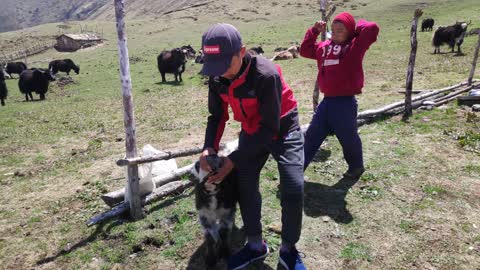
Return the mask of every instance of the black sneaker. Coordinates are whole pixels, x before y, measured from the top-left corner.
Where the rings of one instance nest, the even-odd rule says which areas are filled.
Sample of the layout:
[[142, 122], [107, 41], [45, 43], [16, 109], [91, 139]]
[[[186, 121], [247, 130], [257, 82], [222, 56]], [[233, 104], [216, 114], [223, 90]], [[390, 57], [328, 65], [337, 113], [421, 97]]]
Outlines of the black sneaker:
[[361, 168], [351, 169], [350, 169], [342, 175], [346, 178], [355, 179], [359, 179], [364, 172], [365, 172], [365, 168], [363, 167], [359, 167]]
[[248, 243], [239, 251], [233, 255], [228, 259], [228, 270], [237, 270], [242, 269], [254, 262], [266, 258], [269, 252], [267, 244], [263, 240], [263, 245], [262, 250], [256, 250], [252, 249]]

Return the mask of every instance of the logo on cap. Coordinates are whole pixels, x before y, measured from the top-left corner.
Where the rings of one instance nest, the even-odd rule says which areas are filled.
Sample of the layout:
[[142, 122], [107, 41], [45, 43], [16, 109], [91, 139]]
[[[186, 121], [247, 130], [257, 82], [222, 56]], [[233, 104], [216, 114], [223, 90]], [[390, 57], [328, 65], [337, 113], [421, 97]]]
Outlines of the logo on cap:
[[203, 52], [206, 54], [220, 54], [220, 47], [219, 45], [215, 45], [209, 46], [205, 45], [203, 48]]

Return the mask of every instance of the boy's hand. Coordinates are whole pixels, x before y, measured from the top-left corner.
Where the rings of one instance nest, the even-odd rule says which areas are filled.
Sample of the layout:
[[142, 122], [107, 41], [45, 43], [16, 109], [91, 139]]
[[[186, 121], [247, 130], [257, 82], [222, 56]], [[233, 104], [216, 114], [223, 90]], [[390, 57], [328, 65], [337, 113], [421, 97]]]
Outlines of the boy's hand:
[[326, 30], [326, 22], [322, 21], [317, 21], [316, 23], [315, 21], [314, 28], [315, 28], [321, 33], [325, 32]]
[[214, 149], [210, 148], [206, 148], [202, 153], [200, 157], [200, 165], [201, 169], [202, 169], [207, 172], [211, 172], [212, 170], [209, 165], [206, 159], [206, 156], [213, 154], [216, 154], [216, 152]]
[[224, 163], [222, 167], [222, 168], [219, 169], [217, 173], [209, 177], [207, 181], [209, 183], [215, 183], [217, 184], [223, 181], [224, 178], [231, 172], [234, 167], [234, 165], [232, 161], [228, 157], [224, 157]]

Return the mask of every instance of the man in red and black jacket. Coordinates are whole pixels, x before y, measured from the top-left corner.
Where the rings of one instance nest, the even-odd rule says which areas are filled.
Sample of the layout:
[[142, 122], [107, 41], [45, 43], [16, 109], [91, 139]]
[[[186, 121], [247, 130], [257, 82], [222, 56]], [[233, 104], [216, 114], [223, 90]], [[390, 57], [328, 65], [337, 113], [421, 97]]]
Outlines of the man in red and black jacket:
[[238, 189], [240, 209], [248, 241], [244, 248], [229, 258], [228, 269], [242, 269], [252, 262], [263, 259], [268, 255], [268, 247], [262, 237], [261, 212], [261, 197], [259, 189], [259, 180], [260, 172], [271, 153], [277, 162], [280, 176], [282, 215], [282, 243], [279, 260], [286, 269], [305, 269], [295, 245], [300, 238], [303, 210], [304, 180], [303, 174], [304, 156], [303, 146], [304, 139], [298, 123], [297, 103], [292, 91], [283, 78], [279, 67], [263, 57], [247, 54], [239, 33], [236, 28], [228, 24], [216, 24], [208, 29], [202, 38], [202, 47], [204, 54], [203, 74], [210, 76], [209, 81], [208, 105], [210, 114], [206, 130], [204, 150], [200, 159], [200, 166], [207, 171], [211, 171], [206, 160], [206, 156], [217, 153], [226, 122], [229, 118], [228, 104], [233, 112], [233, 118], [241, 123], [242, 128], [239, 138], [239, 148], [224, 159], [224, 165], [218, 172], [209, 178], [208, 182], [219, 183], [235, 167], [238, 173]]

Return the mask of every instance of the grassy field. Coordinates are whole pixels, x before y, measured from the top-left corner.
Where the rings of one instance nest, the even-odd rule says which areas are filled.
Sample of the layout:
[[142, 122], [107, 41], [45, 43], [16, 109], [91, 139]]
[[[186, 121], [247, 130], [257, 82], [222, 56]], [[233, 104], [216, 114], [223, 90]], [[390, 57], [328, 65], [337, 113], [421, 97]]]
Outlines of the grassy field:
[[[114, 162], [124, 155], [123, 113], [119, 78], [115, 26], [113, 22], [94, 21], [89, 24], [103, 28], [107, 40], [103, 46], [68, 54], [51, 51], [29, 58], [29, 66], [46, 67], [51, 59], [70, 58], [81, 66], [81, 74], [72, 76], [74, 83], [63, 86], [53, 82], [44, 102], [25, 102], [18, 89], [18, 79], [7, 80], [9, 95], [6, 106], [0, 109], [0, 269], [203, 269], [203, 239], [196, 215], [191, 190], [146, 207], [148, 215], [141, 221], [114, 220], [88, 229], [85, 224], [90, 217], [107, 209], [99, 195], [124, 186], [123, 171]], [[304, 260], [310, 269], [480, 269], [480, 115], [453, 103], [439, 109], [416, 112], [408, 124], [392, 118], [361, 127], [367, 172], [353, 188], [339, 179], [346, 168], [338, 141], [332, 136], [307, 171], [304, 226], [299, 248], [306, 256]], [[301, 41], [305, 31], [319, 17], [316, 1], [214, 2], [207, 6], [171, 14], [165, 17], [128, 21], [128, 41], [135, 107], [137, 142], [139, 148], [148, 143], [159, 149], [176, 149], [202, 145], [207, 113], [207, 90], [198, 74], [201, 66], [189, 63], [182, 83], [171, 83], [173, 76], [167, 75], [168, 83], [162, 84], [156, 65], [156, 57], [161, 50], [188, 44], [199, 48], [201, 34], [212, 22], [225, 21], [237, 25], [247, 46], [262, 45], [268, 57], [273, 56], [273, 48]], [[381, 28], [379, 39], [370, 49], [365, 59], [366, 82], [363, 95], [358, 96], [360, 111], [403, 99], [398, 90], [404, 89], [409, 51], [410, 20], [416, 7], [424, 7], [424, 17], [434, 17], [437, 25], [453, 24], [456, 20], [472, 20], [471, 28], [480, 27], [480, 8], [475, 0], [426, 0], [421, 2], [402, 0], [333, 1], [358, 17], [377, 21]], [[431, 34], [418, 32], [419, 43], [414, 81], [414, 89], [432, 89], [446, 87], [466, 80], [477, 38], [467, 37], [462, 47], [466, 56], [455, 56], [450, 53], [432, 55]], [[280, 219], [280, 207], [277, 195], [279, 181], [275, 163], [270, 159], [262, 173], [263, 219], [266, 239], [275, 252], [261, 265], [249, 269], [276, 269], [280, 236], [268, 228], [277, 227]], [[302, 125], [311, 119], [311, 94], [316, 72], [315, 62], [304, 58], [279, 62], [299, 102]], [[16, 42], [28, 43], [37, 39], [47, 39], [57, 33], [57, 24], [49, 24], [19, 31], [0, 34], [0, 45], [3, 50]], [[238, 123], [230, 122], [223, 140], [233, 139], [239, 128]], [[242, 242], [242, 230], [237, 229], [236, 243]], [[177, 161], [180, 165], [193, 161], [193, 157]], [[242, 221], [238, 218], [237, 224], [241, 229]]]

